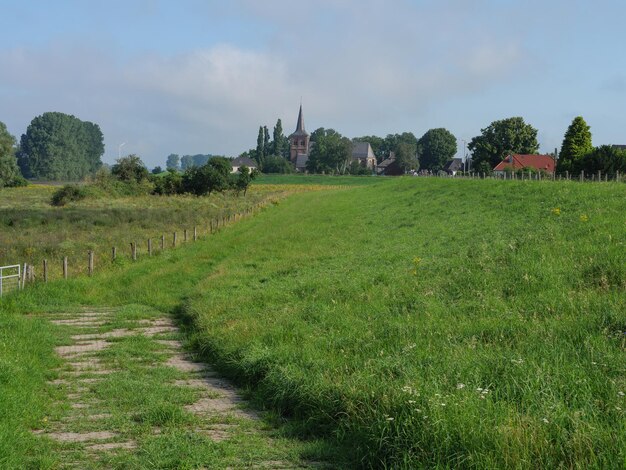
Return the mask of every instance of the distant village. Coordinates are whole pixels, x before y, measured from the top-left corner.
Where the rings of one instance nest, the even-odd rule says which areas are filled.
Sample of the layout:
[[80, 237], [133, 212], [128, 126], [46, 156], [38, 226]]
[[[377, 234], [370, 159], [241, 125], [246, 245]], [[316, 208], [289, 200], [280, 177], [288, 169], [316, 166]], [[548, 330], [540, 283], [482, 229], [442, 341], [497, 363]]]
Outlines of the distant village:
[[[554, 176], [559, 170], [559, 159], [561, 159], [561, 173], [568, 176], [577, 175], [586, 171], [590, 175], [598, 172], [615, 174], [626, 171], [626, 145], [601, 146], [600, 150], [610, 154], [608, 160], [615, 160], [599, 169], [597, 162], [585, 166], [580, 163], [593, 152], [589, 128], [581, 117], [576, 117], [568, 130], [574, 140], [581, 142], [584, 150], [568, 155], [568, 135], [566, 134], [561, 154], [556, 150], [548, 155], [527, 151], [538, 149], [536, 141], [536, 130], [524, 123], [522, 117], [493, 122], [491, 126], [500, 124], [507, 125], [507, 121], [520, 121], [515, 123], [527, 127], [531, 137], [523, 152], [502, 152], [496, 157], [478, 159], [471, 155], [467, 155], [463, 158], [454, 157], [456, 150], [456, 138], [444, 129], [435, 129], [431, 131], [439, 131], [449, 140], [447, 153], [439, 148], [439, 154], [431, 158], [430, 165], [422, 165], [416, 147], [413, 166], [401, 161], [394, 150], [377, 153], [368, 138], [359, 138], [351, 140], [345, 172], [350, 173], [349, 168], [357, 168], [360, 174], [370, 174], [391, 176], [408, 174], [421, 175], [443, 174], [452, 176], [469, 173], [480, 173], [498, 176], [523, 172]], [[302, 105], [300, 105], [295, 130], [286, 138], [288, 147], [281, 153], [290, 164], [291, 170], [300, 173], [319, 173], [310, 165], [312, 153], [315, 153], [316, 142], [305, 128]], [[234, 159], [232, 163], [234, 173], [243, 165], [264, 171], [262, 159], [258, 155], [260, 151], [258, 147]], [[478, 153], [481, 135], [472, 140], [474, 153]], [[258, 136], [268, 135], [267, 129], [260, 128]], [[418, 140], [411, 133], [404, 133], [415, 139], [419, 147], [423, 138]], [[264, 145], [269, 145], [267, 138]], [[382, 139], [377, 136], [371, 139]]]

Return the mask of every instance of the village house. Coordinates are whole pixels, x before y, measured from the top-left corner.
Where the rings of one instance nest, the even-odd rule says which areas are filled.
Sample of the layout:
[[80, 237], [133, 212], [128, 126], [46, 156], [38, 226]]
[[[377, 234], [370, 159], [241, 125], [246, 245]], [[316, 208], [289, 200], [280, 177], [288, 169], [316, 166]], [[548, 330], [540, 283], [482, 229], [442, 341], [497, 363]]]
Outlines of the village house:
[[512, 154], [505, 157], [493, 170], [495, 176], [502, 176], [506, 173], [526, 169], [531, 169], [544, 172], [550, 174], [554, 174], [555, 170], [555, 160], [553, 156], [549, 155], [532, 155]]
[[[310, 135], [305, 131], [302, 109], [302, 105], [300, 105], [296, 129], [289, 137], [290, 147], [290, 160], [294, 165], [297, 172], [306, 172], [306, 165], [308, 161], [310, 153], [316, 142], [310, 142]], [[351, 161], [357, 161], [363, 166], [373, 171], [376, 167], [376, 157], [369, 142], [354, 142], [352, 146]]]
[[374, 170], [376, 166], [376, 156], [375, 156], [371, 146], [368, 142], [362, 142], [358, 141], [352, 143], [352, 152], [351, 159], [354, 161], [358, 161], [362, 166], [367, 168], [371, 170]]
[[247, 166], [251, 171], [254, 169], [258, 169], [257, 163], [253, 160], [249, 158], [245, 157], [239, 157], [232, 160], [231, 163], [232, 168], [231, 173], [237, 173], [241, 166]]
[[394, 152], [390, 152], [389, 157], [384, 160], [377, 165], [376, 166], [376, 174], [381, 175], [392, 176], [396, 176], [404, 174], [404, 171], [400, 167], [396, 161], [395, 154]]
[[443, 170], [448, 174], [452, 176], [455, 176], [457, 172], [463, 171], [463, 162], [462, 158], [454, 158], [450, 160], [444, 165], [444, 166]]

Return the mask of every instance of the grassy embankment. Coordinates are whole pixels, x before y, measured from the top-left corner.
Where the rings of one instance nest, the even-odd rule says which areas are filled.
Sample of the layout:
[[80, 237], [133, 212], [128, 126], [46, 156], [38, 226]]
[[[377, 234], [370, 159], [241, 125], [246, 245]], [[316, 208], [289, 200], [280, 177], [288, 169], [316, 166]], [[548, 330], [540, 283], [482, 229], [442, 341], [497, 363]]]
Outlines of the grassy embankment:
[[0, 193], [0, 265], [27, 263], [34, 265], [37, 274], [41, 276], [43, 258], [49, 261], [50, 278], [60, 278], [62, 274], [62, 257], [68, 257], [70, 275], [85, 273], [87, 269], [87, 250], [94, 250], [96, 270], [108, 267], [111, 263], [111, 248], [116, 246], [121, 263], [130, 257], [130, 242], [137, 242], [139, 256], [147, 254], [147, 239], [152, 238], [154, 252], [160, 251], [161, 236], [166, 235], [166, 249], [172, 246], [173, 232], [177, 232], [178, 243], [182, 243], [184, 230], [188, 230], [188, 238], [192, 237], [194, 225], [202, 237], [209, 232], [211, 222], [236, 213], [242, 213], [256, 205], [278, 200], [288, 194], [303, 190], [302, 186], [269, 184], [252, 188], [245, 197], [229, 193], [213, 194], [209, 197], [181, 196], [163, 197], [155, 196], [107, 197], [90, 198], [61, 207], [50, 207], [51, 196], [58, 188], [51, 186], [32, 185], [25, 188], [3, 189]]
[[281, 202], [279, 206], [219, 233], [211, 239], [125, 269], [113, 270], [91, 279], [42, 285], [4, 303], [9, 312], [58, 309], [78, 304], [116, 305], [133, 302], [183, 314], [194, 321], [196, 346], [226, 374], [253, 388], [256, 401], [295, 418], [290, 426], [297, 435], [325, 436], [351, 450], [348, 457], [367, 466], [418, 467], [423, 466], [620, 468], [624, 463], [624, 424], [626, 297], [626, 186], [614, 184], [582, 185], [575, 183], [430, 180], [404, 178], [369, 187], [300, 194]]

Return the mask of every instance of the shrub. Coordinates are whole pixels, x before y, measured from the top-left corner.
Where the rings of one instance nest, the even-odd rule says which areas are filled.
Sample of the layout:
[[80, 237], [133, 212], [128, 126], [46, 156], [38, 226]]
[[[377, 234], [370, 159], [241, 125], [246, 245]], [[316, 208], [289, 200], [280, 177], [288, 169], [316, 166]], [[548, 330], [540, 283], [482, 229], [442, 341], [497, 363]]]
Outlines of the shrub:
[[183, 187], [183, 176], [176, 170], [170, 168], [164, 176], [154, 176], [152, 180], [154, 184], [154, 194], [163, 195], [173, 195], [182, 193]]
[[68, 184], [55, 191], [51, 199], [51, 205], [56, 206], [65, 206], [67, 203], [81, 200], [85, 198], [87, 194], [84, 188], [79, 187], [78, 185], [72, 184]]
[[140, 158], [136, 155], [129, 155], [119, 159], [117, 159], [111, 170], [111, 172], [118, 180], [126, 182], [136, 182], [138, 183], [144, 180], [148, 179], [149, 172]]

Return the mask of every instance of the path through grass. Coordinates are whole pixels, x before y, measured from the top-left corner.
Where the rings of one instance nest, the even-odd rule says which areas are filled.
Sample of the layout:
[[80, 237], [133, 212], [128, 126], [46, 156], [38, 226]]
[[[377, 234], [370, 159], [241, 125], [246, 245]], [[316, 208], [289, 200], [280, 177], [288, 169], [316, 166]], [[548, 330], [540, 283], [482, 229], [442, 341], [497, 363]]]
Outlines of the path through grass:
[[51, 442], [51, 461], [63, 468], [250, 468], [297, 468], [307, 466], [299, 459], [298, 449], [280, 437], [253, 411], [249, 410], [238, 392], [228, 383], [218, 378], [209, 366], [196, 362], [183, 349], [184, 335], [167, 315], [154, 309], [133, 305], [118, 309], [85, 309], [76, 313], [46, 314], [46, 318], [59, 327], [68, 344], [56, 347], [56, 352], [63, 360], [59, 368], [58, 377], [49, 383], [59, 401], [48, 412], [34, 433]]

